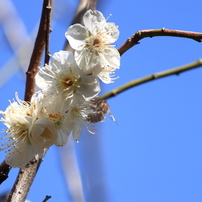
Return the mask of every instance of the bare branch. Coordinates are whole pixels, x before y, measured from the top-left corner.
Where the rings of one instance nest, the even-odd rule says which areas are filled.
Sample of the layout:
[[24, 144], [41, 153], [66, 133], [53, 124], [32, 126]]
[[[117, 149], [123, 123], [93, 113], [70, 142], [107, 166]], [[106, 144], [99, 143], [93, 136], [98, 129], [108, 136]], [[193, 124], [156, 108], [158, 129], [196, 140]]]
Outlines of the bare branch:
[[46, 196], [44, 200], [41, 202], [45, 202], [48, 201], [51, 197], [52, 196]]
[[[71, 24], [79, 23], [83, 24], [83, 16], [86, 11], [90, 9], [93, 10], [97, 9], [96, 8], [96, 5], [98, 0], [80, 0], [80, 1], [77, 8], [75, 15]], [[64, 50], [68, 50], [68, 51], [72, 52], [73, 50], [69, 45], [68, 41], [66, 40], [64, 48]]]
[[[25, 95], [25, 101], [30, 101], [32, 96], [35, 91], [35, 77], [44, 49], [45, 44], [47, 41], [46, 37], [50, 35], [46, 35], [47, 31], [49, 32], [50, 28], [47, 25], [47, 22], [50, 17], [51, 8], [52, 4], [52, 0], [44, 0], [42, 11], [41, 19], [39, 29], [35, 43], [29, 67], [28, 66], [27, 77]], [[9, 195], [8, 202], [24, 202], [38, 169], [42, 160], [36, 154], [35, 158], [22, 169], [20, 170], [14, 185]], [[49, 23], [48, 23], [49, 26], [51, 24]]]
[[133, 80], [129, 82], [124, 85], [117, 88], [101, 96], [100, 95], [100, 99], [107, 99], [115, 96], [120, 93], [125, 91], [131, 88], [147, 82], [151, 81], [164, 77], [172, 75], [178, 75], [183, 72], [202, 66], [202, 59], [200, 59], [195, 62], [179, 67], [171, 69], [157, 73], [144, 77], [139, 79]]
[[8, 178], [9, 170], [10, 172], [11, 167], [4, 162], [6, 161], [3, 161], [0, 166], [0, 184]]
[[17, 178], [16, 179], [15, 183], [12, 189], [8, 199], [7, 202], [24, 202], [25, 200], [31, 185], [35, 176], [41, 161], [41, 159], [37, 158], [38, 159], [34, 159], [31, 161], [22, 169], [20, 171]]
[[46, 12], [47, 10], [46, 17], [46, 23], [45, 38], [45, 58], [44, 65], [47, 64], [48, 64], [50, 58], [49, 45], [49, 38], [50, 38], [49, 36], [51, 31], [50, 27], [51, 19], [51, 10], [52, 12], [51, 2], [49, 2], [49, 5], [45, 8], [47, 9]]
[[36, 39], [30, 62], [28, 69], [28, 70], [26, 73], [27, 76], [26, 81], [25, 97], [24, 98], [25, 101], [30, 101], [32, 96], [35, 92], [35, 76], [38, 70], [38, 66], [40, 65], [41, 58], [44, 50], [46, 39], [45, 37], [47, 36], [46, 33], [49, 32], [50, 28], [48, 27], [47, 26], [47, 22], [50, 15], [50, 3], [52, 6], [52, 0], [44, 0], [43, 8], [42, 13], [39, 29]]
[[155, 36], [165, 36], [180, 37], [192, 39], [198, 42], [202, 42], [202, 33], [192, 32], [188, 31], [172, 30], [167, 29], [163, 28], [161, 29], [144, 30], [136, 32], [133, 36], [128, 39], [127, 40], [118, 50], [120, 54], [121, 55], [131, 48], [135, 45], [139, 44], [139, 41], [144, 38], [149, 37], [151, 38]]

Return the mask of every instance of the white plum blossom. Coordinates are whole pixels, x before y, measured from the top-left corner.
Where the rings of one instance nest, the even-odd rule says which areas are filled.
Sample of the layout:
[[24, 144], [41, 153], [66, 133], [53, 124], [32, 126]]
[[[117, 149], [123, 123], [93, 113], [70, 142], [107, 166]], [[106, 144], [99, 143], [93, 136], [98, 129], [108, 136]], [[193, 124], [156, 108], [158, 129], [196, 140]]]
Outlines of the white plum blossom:
[[80, 137], [82, 128], [86, 128], [91, 134], [95, 134], [95, 123], [104, 121], [105, 114], [109, 114], [112, 119], [115, 120], [111, 114], [109, 106], [106, 101], [101, 100], [97, 97], [100, 92], [99, 78], [105, 83], [113, 83], [115, 71], [120, 65], [120, 55], [116, 48], [112, 44], [118, 39], [119, 33], [117, 26], [113, 23], [107, 23], [102, 13], [98, 11], [88, 10], [83, 17], [84, 26], [80, 24], [71, 25], [65, 34], [70, 44], [75, 51], [74, 55], [66, 51], [61, 51], [54, 53], [49, 63], [40, 69], [36, 76], [36, 85], [40, 88], [39, 92], [33, 95], [31, 101], [27, 102], [19, 99], [16, 92], [16, 99], [12, 101], [5, 111], [0, 111], [0, 113], [3, 117], [0, 120], [7, 128], [3, 130], [4, 136], [0, 138], [0, 151], [6, 150], [7, 153], [5, 161], [9, 166], [23, 168], [37, 153], [41, 159], [44, 154], [44, 149], [53, 145], [60, 146], [64, 146], [67, 142], [69, 135], [72, 133], [74, 139], [78, 142]]
[[61, 51], [54, 53], [48, 65], [40, 69], [36, 76], [36, 83], [39, 88], [41, 88], [45, 98], [44, 99], [49, 102], [49, 104], [53, 103], [56, 108], [55, 111], [57, 112], [61, 110], [67, 110], [72, 104], [75, 100], [81, 103], [87, 100], [87, 101], [91, 99], [97, 95], [100, 91], [100, 86], [98, 81], [96, 77], [91, 75], [87, 75], [80, 70], [75, 61], [74, 56], [70, 53], [66, 51]]
[[67, 142], [68, 137], [72, 129], [72, 127], [67, 127], [66, 123], [65, 122], [66, 112], [64, 111], [60, 111], [56, 113], [55, 112], [55, 108], [52, 104], [45, 107], [43, 107], [43, 112], [46, 113], [48, 119], [53, 123], [55, 128], [57, 132], [57, 136], [54, 144], [57, 146], [64, 146]]
[[70, 108], [66, 113], [65, 125], [69, 128], [71, 128], [71, 131], [74, 139], [78, 142], [81, 133], [82, 127], [86, 128], [91, 134], [95, 134], [95, 130], [94, 125], [90, 124], [88, 120], [88, 114], [92, 112], [93, 111], [91, 107], [91, 102], [84, 102], [84, 103]]
[[110, 44], [115, 42], [118, 38], [119, 34], [119, 31], [117, 27], [114, 23], [107, 23], [102, 13], [96, 10], [95, 11], [89, 10], [83, 15], [83, 20], [84, 26], [80, 24], [75, 24], [69, 27], [65, 35], [69, 42], [72, 48], [75, 49], [75, 59], [78, 65], [82, 71], [90, 75], [95, 75], [99, 77], [104, 83], [112, 83], [115, 78], [111, 78], [114, 73], [113, 71], [119, 68], [120, 64], [120, 55], [116, 48]]
[[16, 93], [16, 101], [10, 102], [10, 104], [5, 111], [6, 112], [0, 111], [0, 113], [5, 117], [1, 118], [1, 122], [6, 125], [7, 129], [5, 130], [6, 134], [4, 137], [0, 138], [0, 147], [1, 145], [0, 151], [8, 149], [6, 157], [5, 162], [12, 167], [17, 167], [21, 168], [25, 166], [28, 162], [34, 158], [35, 154], [38, 154], [41, 158], [44, 152], [44, 148], [48, 148], [55, 143], [57, 137], [57, 133], [53, 123], [48, 119], [44, 116], [43, 118], [41, 111], [41, 100], [42, 96], [40, 94], [38, 97], [34, 95], [30, 103], [20, 100]]

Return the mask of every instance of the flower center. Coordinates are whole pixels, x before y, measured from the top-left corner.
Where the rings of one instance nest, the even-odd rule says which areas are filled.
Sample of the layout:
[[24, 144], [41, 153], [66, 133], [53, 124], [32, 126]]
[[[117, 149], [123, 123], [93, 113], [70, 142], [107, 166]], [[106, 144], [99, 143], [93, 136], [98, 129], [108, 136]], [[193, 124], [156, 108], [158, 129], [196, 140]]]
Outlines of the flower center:
[[78, 105], [78, 107], [75, 107], [71, 109], [71, 113], [73, 114], [74, 118], [81, 118], [82, 117], [81, 113], [81, 109]]
[[72, 111], [76, 116], [79, 112], [79, 111], [78, 107], [74, 107], [72, 110]]
[[49, 129], [46, 127], [44, 131], [41, 135], [42, 137], [46, 139], [50, 139], [54, 137], [53, 136]]
[[95, 38], [93, 42], [93, 46], [98, 47], [100, 47], [101, 42], [102, 42], [99, 38]]
[[65, 88], [67, 88], [73, 85], [74, 84], [74, 80], [73, 82], [72, 78], [66, 78], [66, 79], [61, 81], [63, 84]]
[[72, 70], [66, 75], [59, 75], [59, 79], [56, 85], [57, 87], [56, 89], [57, 91], [62, 93], [64, 97], [66, 97], [65, 99], [71, 98], [80, 87], [79, 82], [80, 84], [81, 80], [79, 73], [78, 75], [75, 75], [75, 72], [72, 72]]
[[54, 124], [59, 127], [64, 123], [62, 122], [64, 118], [61, 114], [60, 116], [60, 113], [56, 113], [58, 114], [48, 114], [50, 121], [54, 123]]

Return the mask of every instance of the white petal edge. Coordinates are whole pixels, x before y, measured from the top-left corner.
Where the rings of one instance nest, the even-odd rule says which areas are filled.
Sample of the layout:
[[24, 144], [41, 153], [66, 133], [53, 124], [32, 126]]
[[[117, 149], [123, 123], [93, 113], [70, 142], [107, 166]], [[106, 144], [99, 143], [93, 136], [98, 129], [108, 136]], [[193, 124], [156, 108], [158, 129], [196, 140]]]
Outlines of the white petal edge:
[[20, 150], [21, 151], [17, 150], [14, 146], [6, 156], [5, 161], [5, 162], [12, 167], [14, 167], [23, 168], [29, 161], [33, 159], [36, 153], [36, 152], [32, 146], [27, 144], [23, 144], [25, 145], [21, 145]]
[[85, 39], [89, 37], [89, 33], [87, 29], [83, 26], [79, 24], [75, 24], [75, 25], [70, 26], [65, 34], [66, 37], [69, 42], [71, 47], [76, 50], [81, 50], [85, 44]]
[[[100, 60], [105, 63], [105, 64], [110, 66], [109, 68], [109, 70], [111, 66], [113, 70], [114, 69], [119, 69], [120, 65], [120, 55], [118, 51], [116, 50], [118, 49], [112, 48], [105, 48], [104, 50], [104, 54], [100, 54], [100, 58], [101, 58]], [[107, 67], [106, 69], [108, 69]]]
[[89, 10], [84, 14], [83, 18], [83, 22], [84, 24], [91, 33], [95, 33], [94, 32], [95, 27], [99, 24], [97, 23], [106, 23], [106, 19], [104, 17], [102, 13], [96, 10], [92, 11], [93, 10]]
[[32, 128], [30, 140], [31, 143], [39, 155], [40, 156], [44, 155], [43, 154], [43, 150], [44, 148], [48, 148], [55, 143], [55, 141], [57, 137], [57, 132], [52, 122], [45, 118], [41, 118], [36, 121]]

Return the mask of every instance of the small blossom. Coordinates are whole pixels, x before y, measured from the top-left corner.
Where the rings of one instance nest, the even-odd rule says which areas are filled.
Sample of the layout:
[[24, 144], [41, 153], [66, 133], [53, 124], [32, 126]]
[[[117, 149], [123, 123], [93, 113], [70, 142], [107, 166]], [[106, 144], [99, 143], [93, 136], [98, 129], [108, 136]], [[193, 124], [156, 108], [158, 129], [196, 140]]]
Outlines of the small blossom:
[[41, 88], [45, 98], [43, 99], [49, 103], [56, 103], [56, 112], [64, 108], [65, 110], [68, 106], [72, 105], [72, 102], [76, 101], [81, 103], [87, 100], [89, 100], [96, 96], [100, 91], [100, 86], [98, 81], [95, 76], [85, 74], [80, 70], [75, 62], [74, 57], [72, 54], [66, 51], [55, 52], [49, 64], [44, 67], [40, 69], [36, 76], [36, 83], [39, 88]]
[[91, 134], [95, 134], [95, 130], [94, 125], [90, 124], [88, 120], [88, 114], [92, 112], [91, 103], [92, 102], [84, 102], [83, 104], [79, 105], [76, 106], [71, 108], [66, 112], [67, 116], [66, 117], [65, 122], [68, 128], [71, 128], [71, 131], [74, 139], [78, 142], [82, 128], [83, 127], [85, 127]]
[[117, 69], [120, 65], [120, 55], [116, 48], [115, 48], [110, 44], [115, 42], [118, 38], [119, 34], [119, 31], [114, 23], [107, 23], [104, 17], [101, 12], [97, 11], [88, 10], [83, 17], [83, 22], [85, 26], [78, 24], [73, 25], [69, 27], [69, 28], [65, 34], [72, 48], [76, 50], [75, 53], [75, 59], [78, 65], [82, 71], [88, 74], [92, 74], [97, 76], [105, 83], [112, 83], [112, 72]]
[[55, 145], [58, 146], [64, 146], [67, 142], [68, 137], [72, 129], [71, 125], [70, 127], [65, 124], [65, 119], [66, 115], [65, 111], [63, 112], [52, 113], [56, 110], [55, 109], [52, 104], [48, 106], [43, 108], [44, 113], [46, 113], [48, 119], [53, 123], [55, 128], [57, 132], [57, 136], [55, 141]]
[[56, 139], [56, 131], [54, 125], [49, 119], [41, 117], [43, 116], [39, 107], [41, 106], [40, 95], [39, 97], [33, 96], [31, 102], [29, 103], [19, 99], [16, 94], [16, 101], [11, 102], [5, 111], [5, 112], [0, 111], [0, 112], [5, 118], [1, 118], [1, 122], [5, 124], [8, 128], [3, 132], [7, 132], [5, 136], [1, 138], [0, 142], [0, 146], [1, 146], [0, 150], [4, 150], [8, 149], [8, 152], [6, 156], [5, 162], [12, 167], [17, 167], [21, 168], [25, 166], [30, 160], [34, 158], [35, 154], [39, 154], [40, 157], [42, 157], [45, 148], [49, 148], [52, 144], [53, 145]]

